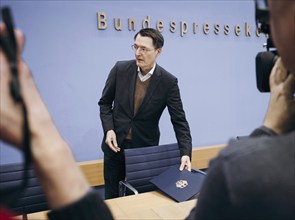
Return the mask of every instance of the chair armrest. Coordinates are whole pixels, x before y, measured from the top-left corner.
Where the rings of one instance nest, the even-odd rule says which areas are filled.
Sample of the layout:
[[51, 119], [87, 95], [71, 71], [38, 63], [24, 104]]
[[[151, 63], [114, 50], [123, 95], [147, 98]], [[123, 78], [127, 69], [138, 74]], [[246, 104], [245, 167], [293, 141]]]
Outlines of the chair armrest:
[[199, 173], [204, 175], [208, 175], [206, 173], [198, 169], [194, 168], [193, 169], [192, 167], [191, 172], [195, 173]]
[[130, 184], [126, 181], [119, 181], [119, 195], [120, 197], [125, 196], [126, 190], [127, 187], [130, 190], [136, 195], [138, 194], [138, 191]]

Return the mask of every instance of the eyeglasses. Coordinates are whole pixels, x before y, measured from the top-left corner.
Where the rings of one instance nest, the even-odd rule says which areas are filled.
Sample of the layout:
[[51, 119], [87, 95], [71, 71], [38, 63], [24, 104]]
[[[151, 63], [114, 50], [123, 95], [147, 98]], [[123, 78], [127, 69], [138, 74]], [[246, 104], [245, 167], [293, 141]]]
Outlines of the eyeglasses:
[[139, 51], [140, 53], [145, 54], [151, 51], [156, 50], [154, 49], [149, 49], [144, 47], [140, 47], [136, 45], [131, 45], [132, 50], [136, 53], [139, 48]]

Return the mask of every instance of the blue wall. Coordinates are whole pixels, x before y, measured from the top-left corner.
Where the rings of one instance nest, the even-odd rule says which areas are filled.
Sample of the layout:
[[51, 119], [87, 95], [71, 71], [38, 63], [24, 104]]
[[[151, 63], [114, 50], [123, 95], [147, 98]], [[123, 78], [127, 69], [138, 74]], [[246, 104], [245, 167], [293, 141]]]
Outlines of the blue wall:
[[[98, 103], [108, 73], [117, 60], [133, 59], [134, 55], [130, 47], [133, 43], [133, 36], [141, 27], [142, 20], [150, 15], [151, 27], [155, 28], [157, 20], [163, 20], [165, 41], [164, 50], [158, 61], [159, 64], [178, 77], [184, 106], [191, 129], [194, 147], [224, 143], [231, 137], [239, 135], [246, 135], [261, 124], [266, 110], [269, 95], [259, 93], [256, 88], [255, 71], [255, 57], [258, 51], [265, 50], [261, 47], [265, 40], [263, 36], [259, 37], [255, 36], [254, 2], [248, 1], [111, 1], [1, 1], [1, 5], [11, 5], [16, 25], [24, 31], [27, 39], [23, 57], [30, 66], [41, 94], [58, 128], [71, 147], [78, 161], [101, 159], [103, 155], [100, 146], [103, 134], [99, 117]], [[160, 122], [161, 134], [160, 144], [176, 142], [175, 135], [166, 110]], [[7, 163], [16, 162], [21, 160], [20, 154], [15, 150], [8, 148], [6, 144], [0, 141], [0, 163]], [[107, 15], [108, 28], [104, 30], [98, 30], [97, 12], [103, 12]], [[123, 23], [123, 31], [115, 31], [113, 23], [113, 18], [121, 18]], [[137, 22], [137, 31], [129, 31], [127, 25], [128, 18], [134, 18]], [[180, 34], [180, 21], [188, 22], [188, 31], [182, 38]], [[207, 22], [211, 28], [208, 35], [203, 33], [202, 25]], [[176, 22], [176, 33], [169, 32], [171, 19]], [[241, 36], [235, 36], [234, 30], [234, 25], [241, 25]], [[218, 35], [214, 34], [213, 26], [217, 23], [221, 25], [221, 29]], [[245, 35], [245, 22], [250, 25], [251, 37]], [[226, 23], [231, 27], [228, 36], [223, 33], [223, 27]], [[197, 31], [194, 35], [192, 26], [194, 22], [198, 23]]]

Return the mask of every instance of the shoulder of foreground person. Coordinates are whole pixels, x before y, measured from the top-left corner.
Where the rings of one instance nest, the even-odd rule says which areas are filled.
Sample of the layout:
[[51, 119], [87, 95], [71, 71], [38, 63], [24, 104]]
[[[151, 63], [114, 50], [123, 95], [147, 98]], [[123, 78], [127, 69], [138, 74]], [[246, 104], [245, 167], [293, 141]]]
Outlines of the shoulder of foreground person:
[[265, 217], [272, 219], [276, 218], [279, 219], [293, 219], [294, 215], [295, 199], [295, 166], [294, 168], [295, 160], [295, 131], [279, 136], [265, 136], [254, 138], [250, 138], [239, 141], [234, 140], [229, 142], [229, 146], [221, 152], [218, 161], [223, 170], [225, 180], [233, 205], [244, 211], [248, 210], [249, 219], [256, 216]]
[[295, 159], [294, 155], [295, 151], [295, 131], [281, 136], [252, 138], [244, 139], [239, 141], [233, 140], [229, 142], [229, 146], [222, 150], [218, 157], [211, 161], [205, 181], [203, 185], [197, 205], [186, 219], [294, 219], [295, 215], [294, 207], [295, 203], [294, 196], [295, 198], [295, 176], [294, 167]]

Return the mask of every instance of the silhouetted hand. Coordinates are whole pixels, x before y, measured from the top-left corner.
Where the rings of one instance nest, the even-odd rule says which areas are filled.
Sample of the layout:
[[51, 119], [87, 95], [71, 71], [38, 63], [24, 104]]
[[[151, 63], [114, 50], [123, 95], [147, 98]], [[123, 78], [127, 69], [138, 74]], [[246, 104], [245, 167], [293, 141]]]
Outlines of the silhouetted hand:
[[270, 85], [271, 95], [270, 99], [267, 113], [264, 122], [264, 126], [270, 128], [276, 132], [276, 133], [281, 134], [288, 132], [295, 129], [295, 99], [294, 95], [295, 89], [295, 78], [294, 74], [288, 74], [288, 73], [280, 57], [276, 63], [272, 70], [270, 77]]

